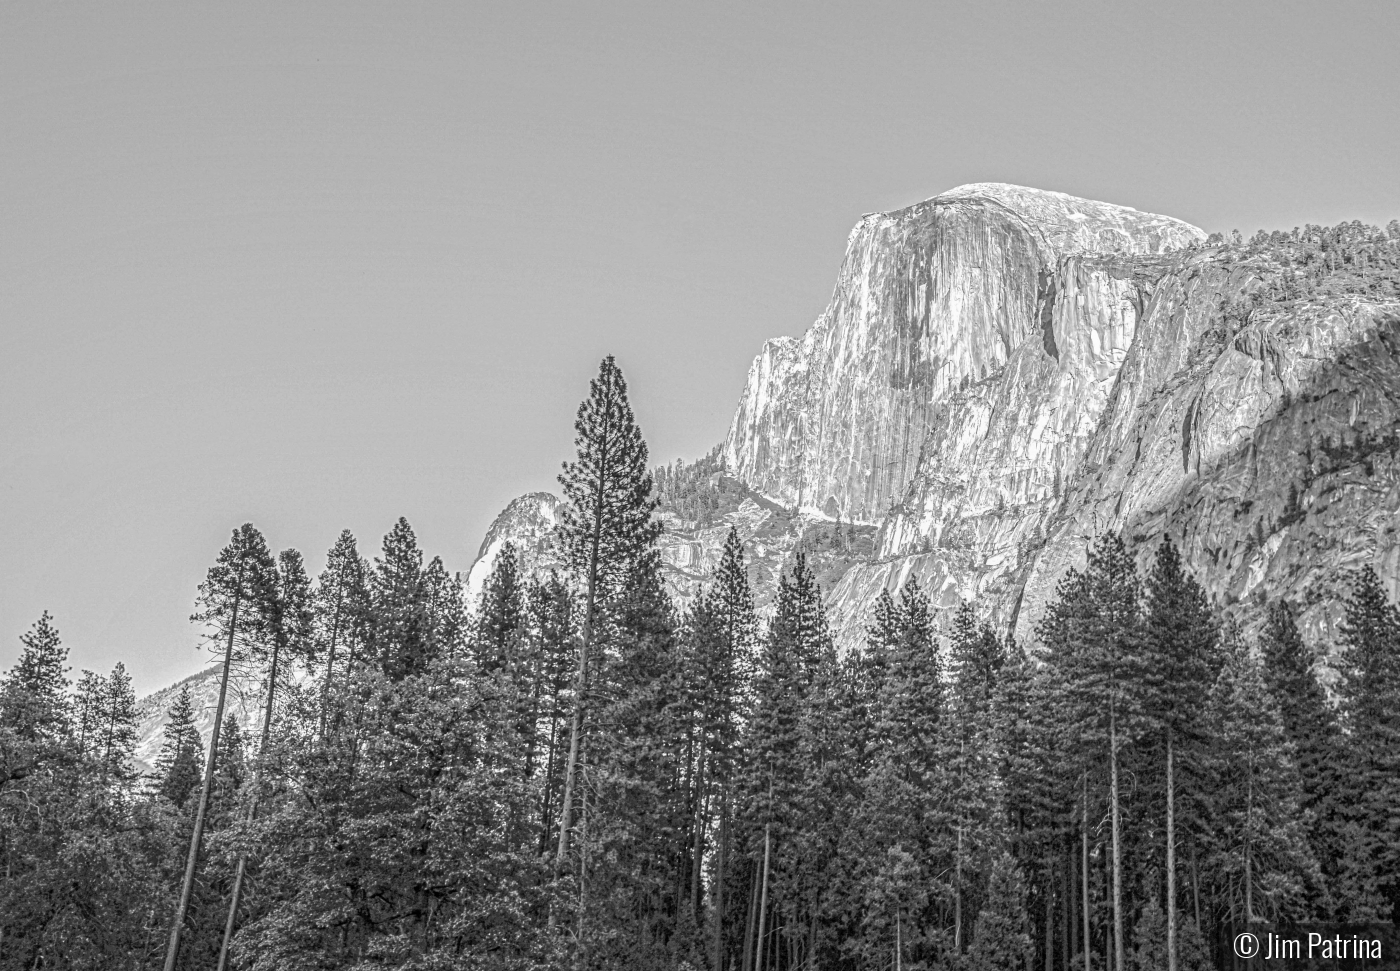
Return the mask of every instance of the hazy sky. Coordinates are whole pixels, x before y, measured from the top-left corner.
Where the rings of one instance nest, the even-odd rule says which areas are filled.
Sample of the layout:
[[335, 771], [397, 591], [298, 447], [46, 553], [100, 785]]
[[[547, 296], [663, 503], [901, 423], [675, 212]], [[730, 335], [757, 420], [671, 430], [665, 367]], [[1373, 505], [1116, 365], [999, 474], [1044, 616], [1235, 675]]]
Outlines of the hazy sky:
[[900, 207], [969, 181], [1011, 181], [1176, 215], [1212, 231], [1400, 217], [1398, 3], [804, 3], [680, 4], [22, 3], [0, 1], [0, 667], [13, 663], [21, 634], [46, 607], [54, 613], [77, 669], [126, 662], [143, 694], [201, 666], [189, 617], [196, 585], [235, 525], [252, 520], [275, 548], [299, 547], [317, 571], [340, 528], [351, 527], [371, 555], [397, 516], [407, 515], [426, 551], [465, 572], [492, 517], [516, 494], [548, 488], [571, 447], [573, 413], [602, 354], [617, 355], [656, 461], [698, 456], [723, 438], [751, 359], [767, 336], [801, 333], [826, 304], [849, 230], [863, 212]]

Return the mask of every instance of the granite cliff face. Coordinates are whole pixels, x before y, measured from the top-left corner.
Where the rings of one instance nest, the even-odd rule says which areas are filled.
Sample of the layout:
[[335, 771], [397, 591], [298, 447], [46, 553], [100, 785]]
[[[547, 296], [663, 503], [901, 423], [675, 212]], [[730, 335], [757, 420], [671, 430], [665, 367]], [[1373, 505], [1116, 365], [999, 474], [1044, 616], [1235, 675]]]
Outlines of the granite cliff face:
[[[1301, 627], [1313, 645], [1332, 643], [1351, 569], [1372, 564], [1395, 597], [1400, 586], [1400, 222], [1372, 239], [1359, 224], [1245, 243], [1217, 241], [1179, 220], [1013, 185], [967, 185], [901, 211], [865, 216], [853, 230], [830, 305], [803, 338], [770, 339], [758, 354], [722, 449], [658, 476], [663, 570], [668, 588], [682, 609], [714, 571], [730, 528], [745, 542], [756, 603], [764, 611], [797, 551], [810, 557], [841, 643], [859, 643], [876, 596], [916, 575], [944, 612], [970, 597], [994, 620], [1028, 639], [1065, 570], [1083, 565], [1088, 544], [1106, 532], [1122, 534], [1145, 568], [1163, 533], [1171, 534], [1217, 606], [1251, 632], [1266, 597], [1287, 596], [1302, 606]], [[557, 541], [558, 497], [534, 492], [513, 501], [491, 526], [466, 582], [472, 605], [506, 542], [514, 543], [525, 570], [542, 572], [563, 566]], [[156, 754], [175, 685], [144, 700], [138, 762], [148, 766]], [[262, 684], [254, 674], [236, 675], [229, 709], [251, 730]], [[213, 668], [189, 680], [207, 740], [219, 681]]]
[[[831, 523], [823, 517], [783, 506], [757, 493], [725, 473], [707, 474], [698, 492], [712, 500], [703, 516], [663, 492], [658, 516], [663, 528], [658, 542], [662, 563], [662, 576], [673, 602], [683, 611], [717, 569], [729, 530], [734, 529], [745, 546], [748, 572], [758, 610], [763, 611], [771, 604], [781, 572], [790, 568], [795, 552], [804, 552], [826, 589], [832, 589], [854, 564], [866, 561], [874, 550], [875, 527], [866, 525]], [[475, 608], [485, 581], [507, 541], [514, 544], [521, 569], [538, 576], [564, 566], [556, 532], [558, 499], [549, 493], [536, 493], [518, 498], [495, 518], [468, 577], [468, 603]]]
[[1371, 562], [1394, 587], [1400, 568], [1395, 428], [1400, 420], [1399, 307], [1393, 300], [1352, 295], [1258, 302], [1256, 294], [1286, 271], [1265, 255], [1243, 256], [1238, 247], [1204, 247], [1204, 233], [1175, 220], [1014, 186], [965, 186], [909, 209], [865, 218], [853, 233], [832, 305], [802, 340], [769, 341], [755, 361], [724, 450], [737, 475], [777, 501], [875, 519], [880, 525], [872, 557], [846, 571], [828, 598], [842, 640], [858, 640], [875, 596], [916, 575], [944, 609], [969, 597], [1027, 637], [1066, 569], [1083, 565], [1087, 545], [1104, 532], [1122, 533], [1145, 565], [1164, 531], [1174, 536], [1215, 601], [1247, 627], [1256, 623], [1262, 598], [1283, 593], [1305, 605], [1304, 630], [1315, 641], [1333, 627], [1349, 569]]
[[981, 183], [958, 188], [905, 210], [865, 216], [852, 232], [830, 305], [803, 337], [770, 339], [756, 357], [721, 453], [725, 497], [708, 523], [668, 514], [662, 544], [669, 586], [683, 604], [713, 568], [729, 525], [750, 545], [758, 602], [769, 601], [777, 576], [798, 549], [817, 554], [834, 626], [846, 645], [860, 640], [875, 597], [915, 575], [944, 610], [972, 597], [998, 622], [1028, 637], [1065, 570], [1083, 565], [1088, 544], [1107, 531], [1122, 534], [1145, 566], [1164, 532], [1172, 536], [1216, 603], [1249, 630], [1268, 596], [1287, 595], [1302, 605], [1305, 636], [1318, 643], [1334, 628], [1350, 570], [1370, 562], [1394, 591], [1400, 578], [1400, 298], [1399, 239], [1380, 238], [1392, 280], [1318, 285], [1344, 263], [1337, 248], [1323, 261], [1309, 235], [1257, 245], [1207, 241], [1204, 232], [1172, 218], [1022, 187]]
[[[1104, 274], [1065, 272], [1065, 260], [1090, 254], [1156, 254], [1205, 238], [1202, 232], [1180, 221], [1120, 207], [1015, 186], [967, 185], [901, 211], [865, 216], [851, 234], [830, 306], [801, 340], [782, 338], [767, 343], [755, 362], [725, 443], [726, 463], [733, 474], [757, 490], [789, 504], [864, 522], [880, 522], [903, 497], [915, 474], [930, 431], [941, 423], [941, 408], [969, 386], [995, 378], [1014, 365], [1021, 348], [1040, 346], [1053, 361], [1067, 354], [1076, 358], [1054, 392], [1066, 401], [1085, 391], [1100, 399], [1132, 336], [1132, 282]], [[1065, 415], [1058, 424], [1083, 424], [1080, 416]], [[1064, 308], [1076, 317], [1071, 322], [1055, 312]]]
[[475, 605], [503, 547], [508, 542], [513, 544], [522, 563], [532, 571], [541, 573], [553, 568], [562, 568], [564, 564], [562, 552], [555, 540], [555, 528], [558, 524], [560, 499], [549, 493], [536, 491], [516, 498], [496, 518], [487, 532], [468, 574], [466, 588], [469, 605]]

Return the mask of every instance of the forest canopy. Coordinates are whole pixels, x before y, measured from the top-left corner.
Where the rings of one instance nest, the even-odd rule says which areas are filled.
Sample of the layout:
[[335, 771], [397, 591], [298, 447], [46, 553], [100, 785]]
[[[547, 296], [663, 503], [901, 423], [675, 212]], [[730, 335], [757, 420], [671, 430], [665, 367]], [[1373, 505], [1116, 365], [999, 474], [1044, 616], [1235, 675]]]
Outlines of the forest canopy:
[[[863, 644], [837, 651], [817, 578], [800, 548], [782, 575], [771, 615], [757, 615], [742, 536], [730, 530], [717, 571], [684, 613], [673, 604], [660, 574], [658, 503], [705, 521], [723, 484], [718, 461], [654, 472], [619, 369], [607, 358], [577, 415], [577, 456], [564, 467], [563, 569], [531, 576], [512, 547], [503, 548], [476, 604], [401, 518], [368, 560], [348, 530], [335, 540], [315, 578], [294, 549], [275, 554], [252, 524], [237, 528], [198, 590], [195, 618], [224, 676], [236, 664], [260, 672], [258, 719], [251, 732], [221, 706], [206, 743], [188, 689], [174, 694], [155, 770], [143, 777], [131, 769], [138, 708], [124, 667], [72, 677], [56, 621], [45, 613], [24, 637], [21, 657], [0, 683], [0, 968], [195, 968], [774, 969], [1196, 969], [1217, 966], [1234, 930], [1257, 922], [1395, 921], [1400, 901], [1400, 614], [1370, 567], [1354, 574], [1338, 642], [1320, 655], [1303, 643], [1289, 602], [1273, 599], [1258, 639], [1223, 622], [1169, 536], [1152, 537], [1152, 568], [1141, 576], [1122, 538], [1100, 537], [1082, 570], [1068, 572], [1033, 636], [1020, 643], [988, 623], [986, 605], [966, 601], [942, 629], [916, 579], [878, 595]], [[1399, 231], [1349, 226], [1224, 243], [1244, 258], [1273, 260], [1304, 294], [1315, 263], [1353, 267], [1357, 288], [1395, 269]], [[1334, 692], [1317, 677], [1336, 658]]]

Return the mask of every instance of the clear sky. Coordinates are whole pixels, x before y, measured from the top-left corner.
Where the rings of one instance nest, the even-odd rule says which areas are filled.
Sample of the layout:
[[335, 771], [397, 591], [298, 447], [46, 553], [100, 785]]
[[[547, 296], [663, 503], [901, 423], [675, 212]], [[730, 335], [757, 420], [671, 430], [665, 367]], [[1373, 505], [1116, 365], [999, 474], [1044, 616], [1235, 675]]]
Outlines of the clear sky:
[[188, 619], [197, 583], [234, 526], [252, 520], [276, 548], [299, 547], [317, 572], [339, 529], [350, 527], [370, 554], [398, 515], [408, 516], [426, 550], [465, 572], [492, 517], [516, 494], [550, 487], [571, 446], [573, 413], [602, 354], [616, 354], [656, 461], [698, 456], [723, 438], [750, 361], [765, 337], [801, 333], [826, 304], [849, 230], [863, 212], [901, 207], [968, 181], [1012, 181], [1167, 213], [1214, 231], [1400, 217], [1400, 3], [1287, 2], [657, 3], [5, 3], [0, 4], [0, 667], [13, 663], [20, 635], [46, 607], [55, 614], [77, 670], [125, 662], [144, 694], [201, 665]]

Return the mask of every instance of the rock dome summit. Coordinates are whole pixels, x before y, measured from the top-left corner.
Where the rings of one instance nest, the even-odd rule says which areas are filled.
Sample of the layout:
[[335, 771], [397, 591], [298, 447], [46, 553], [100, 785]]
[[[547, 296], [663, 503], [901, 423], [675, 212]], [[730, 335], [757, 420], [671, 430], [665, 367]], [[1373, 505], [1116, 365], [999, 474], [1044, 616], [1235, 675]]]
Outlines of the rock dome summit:
[[[1344, 573], [1369, 562], [1393, 585], [1400, 574], [1400, 539], [1393, 524], [1400, 505], [1394, 433], [1400, 412], [1400, 305], [1391, 294], [1332, 284], [1306, 291], [1310, 236], [1284, 233], [1229, 241], [1168, 216], [1022, 186], [974, 182], [897, 211], [864, 215], [851, 232], [829, 305], [803, 337], [766, 340], [754, 360], [725, 440], [702, 477], [717, 497], [706, 520], [669, 510], [663, 543], [674, 591], [684, 599], [704, 578], [731, 524], [746, 541], [759, 537], [759, 572], [773, 578], [796, 548], [825, 556], [823, 578], [834, 624], [846, 642], [861, 636], [874, 595], [916, 575], [944, 609], [974, 596], [1022, 637], [1029, 633], [1063, 572], [1080, 564], [1094, 535], [1118, 531], [1145, 560], [1151, 540], [1169, 531], [1215, 600], [1247, 626], [1257, 618], [1253, 606], [1275, 593], [1298, 598], [1310, 639], [1330, 630]], [[491, 529], [496, 550], [513, 531], [509, 509]], [[526, 547], [540, 547], [533, 517]]]

